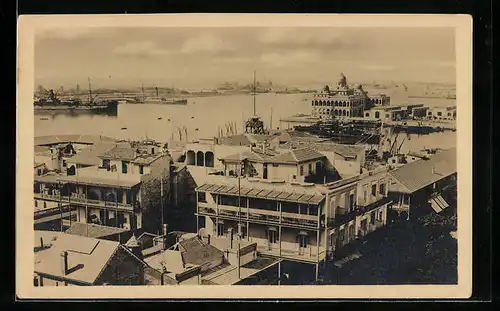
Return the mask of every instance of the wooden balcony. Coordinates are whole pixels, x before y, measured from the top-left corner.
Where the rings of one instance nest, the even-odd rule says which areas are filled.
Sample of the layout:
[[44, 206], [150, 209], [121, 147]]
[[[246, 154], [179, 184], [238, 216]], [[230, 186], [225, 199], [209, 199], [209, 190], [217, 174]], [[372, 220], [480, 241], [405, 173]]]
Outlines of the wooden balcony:
[[206, 203], [201, 203], [200, 201], [198, 212], [200, 215], [213, 216], [213, 217], [217, 216], [222, 218], [238, 220], [246, 220], [247, 219], [252, 222], [263, 223], [269, 223], [277, 225], [296, 227], [304, 227], [318, 229], [318, 215], [311, 215], [273, 211], [261, 209], [223, 205], [219, 205], [218, 208], [214, 206], [210, 206]]
[[125, 211], [130, 212], [134, 211], [134, 207], [133, 204], [124, 203], [120, 202], [115, 202], [100, 200], [96, 200], [83, 198], [64, 196], [55, 195], [51, 194], [38, 193], [34, 193], [34, 199], [41, 199], [51, 201], [59, 202], [67, 204], [70, 203], [73, 205], [77, 205], [84, 206], [88, 205], [90, 207], [105, 208], [116, 209]]
[[326, 253], [324, 247], [320, 246], [319, 251], [319, 257], [318, 254], [318, 250], [316, 245], [309, 245], [304, 248], [300, 248], [297, 243], [295, 248], [291, 249], [282, 247], [280, 253], [279, 244], [280, 243], [270, 244], [267, 242], [263, 245], [261, 244], [257, 246], [257, 251], [262, 255], [267, 256], [278, 257], [294, 261], [312, 263], [318, 263], [326, 259]]

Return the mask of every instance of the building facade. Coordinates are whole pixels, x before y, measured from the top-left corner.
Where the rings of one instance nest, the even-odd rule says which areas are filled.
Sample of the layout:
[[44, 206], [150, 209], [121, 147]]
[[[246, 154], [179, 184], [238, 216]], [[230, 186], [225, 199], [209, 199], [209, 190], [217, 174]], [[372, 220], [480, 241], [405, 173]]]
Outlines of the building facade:
[[133, 230], [143, 228], [150, 230], [156, 230], [161, 228], [162, 212], [164, 213], [169, 204], [170, 182], [170, 156], [162, 152], [148, 150], [134, 146], [118, 145], [99, 156], [100, 162], [99, 166], [79, 167], [73, 164], [67, 169], [67, 175], [52, 173], [39, 176], [35, 176], [34, 187], [35, 206], [46, 204], [68, 205], [75, 209], [77, 222], [90, 223]]
[[318, 271], [319, 263], [335, 257], [337, 252], [345, 245], [385, 225], [387, 220], [387, 209], [391, 202], [387, 197], [389, 185], [387, 172], [369, 173], [322, 185], [303, 183], [289, 183], [216, 176], [197, 188], [197, 218], [203, 218], [206, 232], [216, 236], [226, 236], [230, 231], [236, 232], [242, 239], [256, 243], [260, 254], [277, 257], [277, 258], [316, 265], [316, 278]]

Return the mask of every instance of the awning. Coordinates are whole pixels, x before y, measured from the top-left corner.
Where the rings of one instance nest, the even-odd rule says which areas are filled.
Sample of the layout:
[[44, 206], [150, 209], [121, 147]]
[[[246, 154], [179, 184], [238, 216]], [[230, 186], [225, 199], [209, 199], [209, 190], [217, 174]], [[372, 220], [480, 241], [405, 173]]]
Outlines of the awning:
[[450, 206], [449, 205], [440, 194], [430, 200], [431, 206], [436, 213], [439, 213], [446, 208]]

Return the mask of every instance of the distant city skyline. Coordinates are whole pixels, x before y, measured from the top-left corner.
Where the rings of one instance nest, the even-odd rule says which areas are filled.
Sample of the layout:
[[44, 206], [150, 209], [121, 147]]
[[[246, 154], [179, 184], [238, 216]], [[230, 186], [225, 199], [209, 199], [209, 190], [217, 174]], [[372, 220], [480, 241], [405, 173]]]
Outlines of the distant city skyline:
[[42, 85], [47, 88], [75, 88], [78, 83], [82, 91], [88, 88], [87, 78], [91, 76], [93, 88], [140, 87], [142, 82], [147, 87], [155, 86], [191, 89], [201, 89], [212, 88], [224, 82], [252, 83], [253, 70], [257, 70], [257, 80], [265, 82], [270, 80], [276, 83], [305, 88], [335, 84], [341, 71], [351, 83], [385, 83], [390, 81], [399, 82], [455, 83], [455, 37], [453, 28], [288, 28], [191, 28], [132, 28], [88, 28], [56, 29], [37, 32], [35, 44], [35, 85]]

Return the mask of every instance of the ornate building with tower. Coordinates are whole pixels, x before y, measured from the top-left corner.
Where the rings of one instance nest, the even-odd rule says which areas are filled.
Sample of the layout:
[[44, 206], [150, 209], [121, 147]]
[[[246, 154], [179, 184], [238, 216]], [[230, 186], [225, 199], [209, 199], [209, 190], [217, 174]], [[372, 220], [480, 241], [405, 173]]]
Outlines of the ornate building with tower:
[[374, 105], [389, 105], [389, 98], [386, 96], [372, 99], [368, 97], [367, 93], [360, 84], [350, 87], [347, 82], [347, 79], [343, 73], [341, 73], [335, 89], [330, 89], [327, 85], [320, 94], [315, 94], [311, 101], [312, 111], [312, 116], [320, 118], [323, 120], [330, 120], [334, 118], [342, 119], [346, 119], [354, 117], [363, 117], [363, 113], [365, 109], [369, 109]]

